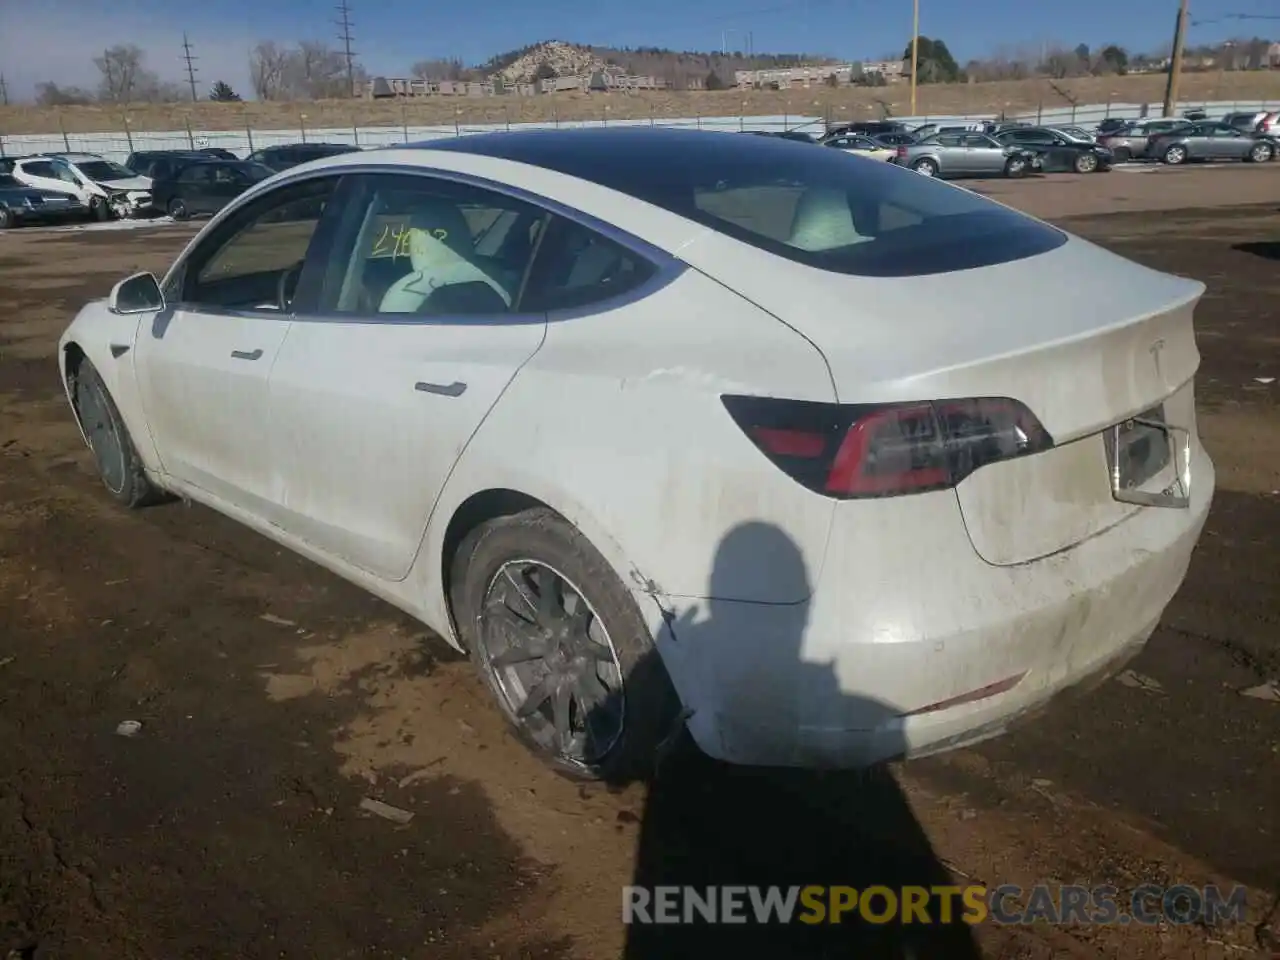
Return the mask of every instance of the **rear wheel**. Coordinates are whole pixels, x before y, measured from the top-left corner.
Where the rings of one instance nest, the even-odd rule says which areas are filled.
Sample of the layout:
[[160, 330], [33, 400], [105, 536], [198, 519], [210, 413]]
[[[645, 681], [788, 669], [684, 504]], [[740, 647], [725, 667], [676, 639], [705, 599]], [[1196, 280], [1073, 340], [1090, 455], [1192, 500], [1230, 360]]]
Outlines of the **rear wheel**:
[[176, 197], [169, 201], [167, 209], [168, 215], [176, 221], [185, 221], [191, 216], [182, 198]]
[[473, 662], [520, 740], [554, 770], [576, 779], [618, 781], [649, 776], [658, 750], [678, 714], [678, 700], [633, 596], [604, 559], [577, 529], [550, 509], [537, 508], [484, 523], [465, 537], [453, 561], [450, 600], [460, 636]]
[[1132, 151], [1127, 147], [1119, 147], [1114, 150], [1114, 162], [1118, 164], [1132, 161]]
[[6, 207], [0, 206], [0, 230], [7, 229], [13, 225], [14, 221], [13, 215]]
[[1270, 161], [1274, 153], [1273, 149], [1269, 144], [1263, 143], [1259, 143], [1252, 148], [1249, 154], [1249, 159], [1253, 162], [1262, 163]]
[[90, 198], [89, 208], [92, 218], [99, 222], [107, 221], [110, 217], [110, 209], [108, 204], [106, 198], [96, 195]]
[[148, 479], [120, 414], [97, 370], [89, 360], [84, 359], [73, 376], [73, 393], [76, 412], [104, 486], [115, 499], [127, 507], [136, 508], [161, 500], [164, 496]]
[[912, 164], [912, 169], [919, 174], [923, 176], [932, 177], [936, 176], [938, 172], [938, 166], [936, 162], [929, 158], [923, 158]]
[[1163, 162], [1170, 165], [1177, 165], [1186, 161], [1187, 157], [1187, 152], [1185, 147], [1176, 144], [1167, 148], [1162, 157]]

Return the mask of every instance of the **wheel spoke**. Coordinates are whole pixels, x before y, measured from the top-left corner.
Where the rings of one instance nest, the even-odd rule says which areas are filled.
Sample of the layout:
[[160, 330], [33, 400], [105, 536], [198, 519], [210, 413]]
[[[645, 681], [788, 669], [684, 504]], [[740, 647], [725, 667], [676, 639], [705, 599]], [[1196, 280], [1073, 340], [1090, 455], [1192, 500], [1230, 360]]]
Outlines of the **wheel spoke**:
[[570, 718], [571, 687], [569, 683], [562, 679], [555, 687], [552, 703], [553, 723], [556, 735], [559, 752], [567, 753], [571, 745], [573, 732], [571, 727]]
[[491, 663], [496, 669], [503, 669], [523, 663], [540, 660], [545, 656], [545, 648], [518, 647], [512, 647], [493, 657]]
[[574, 692], [583, 716], [589, 716], [596, 709], [606, 705], [611, 691], [602, 683], [594, 671], [586, 671], [579, 675], [574, 686]]
[[510, 567], [503, 567], [503, 576], [510, 586], [527, 606], [531, 613], [537, 613], [537, 600], [530, 592], [525, 582], [522, 574], [513, 575]]
[[537, 609], [538, 622], [543, 626], [550, 626], [561, 618], [562, 607], [559, 595], [559, 578], [548, 567], [539, 567], [537, 574], [537, 584], [538, 588]]
[[555, 677], [548, 675], [529, 691], [526, 698], [517, 711], [517, 716], [522, 719], [527, 718], [537, 711], [552, 695], [554, 689]]
[[485, 608], [487, 617], [492, 618], [493, 622], [525, 636], [538, 629], [536, 624], [522, 616], [510, 608], [503, 600], [494, 600], [487, 604]]

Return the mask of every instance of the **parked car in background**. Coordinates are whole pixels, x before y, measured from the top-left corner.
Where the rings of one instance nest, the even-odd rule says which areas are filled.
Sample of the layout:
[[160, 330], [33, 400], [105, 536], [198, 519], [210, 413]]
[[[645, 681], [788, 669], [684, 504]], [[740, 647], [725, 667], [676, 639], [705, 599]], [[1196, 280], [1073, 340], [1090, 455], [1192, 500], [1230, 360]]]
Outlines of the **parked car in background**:
[[913, 134], [905, 131], [875, 134], [870, 138], [883, 145], [895, 147], [915, 142], [916, 138]]
[[245, 160], [264, 165], [278, 172], [309, 161], [359, 151], [359, 147], [347, 144], [325, 143], [302, 143], [267, 147], [253, 152]]
[[96, 220], [136, 216], [151, 207], [151, 179], [138, 175], [124, 166], [95, 155], [65, 154], [21, 158], [14, 162], [12, 176], [26, 185], [54, 191], [73, 193]]
[[1280, 134], [1280, 112], [1272, 111], [1249, 111], [1229, 113], [1222, 118], [1221, 122], [1247, 133]]
[[1037, 168], [1045, 172], [1068, 171], [1083, 174], [1109, 171], [1113, 162], [1113, 151], [1092, 141], [1082, 141], [1069, 136], [1060, 130], [1042, 127], [1028, 127], [1010, 130], [996, 136], [996, 140], [1001, 144], [1019, 146], [1031, 150], [1039, 160]]
[[1004, 144], [985, 134], [974, 132], [940, 133], [913, 143], [897, 147], [893, 162], [927, 176], [1002, 176], [1015, 177], [1024, 175], [1034, 169], [1035, 157], [1034, 152], [1016, 144]]
[[881, 143], [870, 137], [853, 134], [845, 134], [827, 138], [822, 141], [823, 146], [832, 148], [871, 159], [880, 160], [887, 160], [896, 156], [896, 147]]
[[48, 190], [27, 185], [7, 173], [0, 173], [0, 230], [29, 224], [59, 222], [83, 217], [85, 208], [76, 196], [68, 192]]
[[206, 158], [185, 164], [173, 178], [156, 181], [153, 187], [153, 202], [155, 207], [179, 221], [195, 216], [215, 213], [254, 184], [273, 175], [274, 171], [262, 164], [246, 161], [230, 161]]
[[878, 136], [882, 134], [894, 134], [907, 132], [905, 125], [897, 121], [889, 121], [874, 121], [845, 123], [829, 126], [823, 139], [834, 136], [846, 134], [855, 134], [865, 136]]
[[126, 159], [124, 165], [139, 175], [149, 177], [154, 181], [172, 178], [185, 165], [193, 162], [210, 159], [207, 155], [193, 150], [152, 150], [131, 153]]
[[1096, 127], [1094, 132], [1096, 137], [1101, 137], [1107, 135], [1131, 125], [1133, 121], [1121, 118], [1108, 117], [1102, 120]]
[[978, 122], [960, 121], [945, 121], [943, 122], [932, 122], [920, 125], [912, 129], [910, 133], [919, 141], [938, 134], [972, 132], [982, 133], [986, 132], [984, 124]]
[[1146, 154], [1167, 164], [1176, 165], [1192, 160], [1210, 161], [1231, 160], [1250, 162], [1266, 162], [1274, 159], [1280, 146], [1276, 139], [1260, 134], [1247, 132], [1221, 121], [1204, 121], [1151, 137]]
[[233, 152], [225, 148], [213, 147], [197, 148], [197, 152], [214, 158], [228, 160], [239, 160], [238, 156]]
[[1076, 125], [1067, 125], [1049, 124], [1044, 127], [1061, 133], [1073, 140], [1084, 143], [1096, 143], [1097, 139], [1096, 135]]
[[1153, 137], [1191, 126], [1193, 122], [1180, 118], [1162, 118], [1137, 121], [1099, 136], [1098, 142], [1112, 151], [1116, 163], [1122, 163], [1131, 160], [1148, 158], [1148, 148]]

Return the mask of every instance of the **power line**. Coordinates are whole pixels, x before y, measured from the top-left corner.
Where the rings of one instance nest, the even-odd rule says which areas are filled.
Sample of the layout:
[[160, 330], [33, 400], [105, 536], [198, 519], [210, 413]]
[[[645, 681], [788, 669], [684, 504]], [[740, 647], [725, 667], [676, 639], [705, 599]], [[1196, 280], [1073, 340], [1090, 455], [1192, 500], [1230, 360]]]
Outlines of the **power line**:
[[184, 30], [182, 47], [184, 51], [184, 60], [185, 60], [192, 101], [195, 102], [198, 100], [195, 75], [197, 71], [193, 63], [199, 58], [192, 54], [192, 46], [189, 42], [187, 35]]
[[335, 23], [341, 29], [338, 38], [343, 43], [348, 83], [348, 95], [354, 97], [356, 94], [354, 80], [354, 55], [351, 45], [352, 44], [350, 10], [347, 0], [342, 0], [336, 7], [340, 17]]

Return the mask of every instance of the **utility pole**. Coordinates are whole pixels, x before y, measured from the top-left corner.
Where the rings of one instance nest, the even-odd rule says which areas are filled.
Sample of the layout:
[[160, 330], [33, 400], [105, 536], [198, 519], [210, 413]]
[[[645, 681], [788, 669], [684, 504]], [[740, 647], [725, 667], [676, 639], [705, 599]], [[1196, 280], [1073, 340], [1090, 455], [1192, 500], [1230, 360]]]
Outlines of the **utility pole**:
[[919, 0], [913, 0], [913, 29], [911, 49], [911, 77], [910, 100], [910, 110], [912, 117], [916, 116], [917, 102], [918, 64], [919, 18]]
[[1163, 107], [1163, 116], [1172, 117], [1176, 111], [1178, 100], [1178, 89], [1183, 60], [1183, 55], [1188, 17], [1188, 0], [1181, 0], [1176, 22]]
[[338, 35], [338, 39], [343, 42], [348, 84], [348, 95], [352, 97], [356, 96], [354, 81], [354, 54], [351, 47], [352, 42], [349, 4], [346, 0], [342, 0], [336, 7], [340, 18], [335, 22], [341, 31]]
[[186, 32], [184, 30], [182, 47], [184, 51], [183, 57], [186, 63], [186, 67], [192, 102], [196, 102], [198, 98], [196, 87], [196, 69], [193, 62], [199, 58], [192, 55], [192, 47], [188, 39]]

